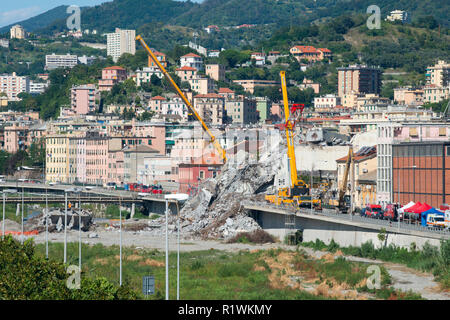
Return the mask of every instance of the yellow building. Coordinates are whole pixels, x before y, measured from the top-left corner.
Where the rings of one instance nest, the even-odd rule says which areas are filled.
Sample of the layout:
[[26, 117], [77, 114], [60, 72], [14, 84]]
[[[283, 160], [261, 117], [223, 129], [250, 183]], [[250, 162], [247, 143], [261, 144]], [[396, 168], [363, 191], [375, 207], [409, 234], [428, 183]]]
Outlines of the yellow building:
[[[350, 168], [348, 180], [347, 192], [346, 194], [351, 195], [350, 191], [352, 188], [348, 188], [348, 186], [353, 186], [353, 196], [354, 207], [362, 208], [367, 204], [374, 204], [376, 200], [376, 185], [377, 163], [377, 155], [376, 146], [372, 147], [364, 147], [354, 154], [354, 162], [353, 167]], [[344, 179], [345, 168], [347, 159], [347, 156], [336, 160], [337, 164], [337, 170], [338, 186], [341, 187]]]
[[49, 135], [45, 137], [46, 141], [46, 174], [45, 178], [47, 182], [54, 182], [69, 183], [69, 160], [71, 160], [67, 156], [69, 152], [69, 135], [61, 135], [55, 134], [53, 135]]

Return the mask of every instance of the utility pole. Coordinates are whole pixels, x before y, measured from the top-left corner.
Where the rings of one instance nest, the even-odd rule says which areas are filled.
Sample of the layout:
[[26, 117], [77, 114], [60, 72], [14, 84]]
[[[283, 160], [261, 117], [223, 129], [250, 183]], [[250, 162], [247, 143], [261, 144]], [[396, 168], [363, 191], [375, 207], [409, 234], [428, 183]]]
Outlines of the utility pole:
[[22, 200], [21, 217], [21, 244], [23, 244], [24, 230], [24, 188], [22, 185]]

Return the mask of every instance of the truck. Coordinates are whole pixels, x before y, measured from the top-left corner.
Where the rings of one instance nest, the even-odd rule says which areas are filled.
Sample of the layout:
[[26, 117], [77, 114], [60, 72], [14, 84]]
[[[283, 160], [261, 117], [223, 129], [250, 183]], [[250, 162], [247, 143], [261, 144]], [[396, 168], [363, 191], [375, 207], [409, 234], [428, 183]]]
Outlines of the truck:
[[446, 226], [445, 219], [444, 215], [438, 214], [428, 214], [427, 217], [426, 222], [426, 226], [430, 228], [445, 228]]
[[382, 219], [383, 217], [383, 211], [381, 205], [369, 204], [371, 205], [366, 206], [366, 207], [364, 210], [364, 215], [367, 217], [378, 219]]
[[391, 221], [397, 221], [398, 217], [398, 204], [387, 204], [383, 214], [383, 219]]

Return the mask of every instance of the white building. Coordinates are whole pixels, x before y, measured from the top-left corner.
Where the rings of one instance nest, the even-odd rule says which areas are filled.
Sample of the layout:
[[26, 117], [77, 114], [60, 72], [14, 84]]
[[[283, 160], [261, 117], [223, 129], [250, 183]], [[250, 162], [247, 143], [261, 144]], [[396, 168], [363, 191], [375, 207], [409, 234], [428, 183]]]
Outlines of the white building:
[[178, 97], [174, 97], [174, 98], [162, 102], [161, 107], [162, 105], [162, 114], [173, 115], [179, 115], [185, 121], [189, 120], [188, 119], [188, 108], [184, 102]]
[[186, 66], [197, 69], [198, 70], [203, 70], [203, 61], [201, 57], [201, 56], [198, 55], [193, 53], [190, 53], [181, 57], [180, 58], [180, 66], [182, 67]]
[[49, 82], [36, 82], [31, 80], [30, 82], [29, 89], [29, 93], [33, 95], [41, 94], [45, 92], [46, 88], [48, 88], [49, 84]]
[[111, 33], [107, 34], [107, 55], [112, 57], [115, 63], [123, 53], [129, 53], [134, 55], [136, 51], [136, 44], [135, 40], [136, 36], [135, 30], [122, 30], [116, 27], [115, 33]]
[[7, 39], [0, 39], [0, 47], [9, 48], [9, 40]]
[[0, 75], [0, 92], [6, 93], [9, 101], [19, 101], [18, 95], [23, 92], [29, 92], [30, 82], [29, 78], [26, 76], [17, 76], [15, 72], [12, 74], [6, 74]]
[[386, 19], [388, 21], [398, 21], [405, 22], [409, 21], [409, 16], [407, 12], [405, 11], [399, 10], [395, 10], [390, 12], [390, 16], [389, 14]]
[[67, 55], [57, 55], [53, 53], [52, 55], [46, 55], [46, 62], [45, 69], [50, 70], [58, 68], [72, 68], [78, 64], [78, 57], [75, 55], [65, 54]]
[[89, 66], [93, 64], [96, 58], [95, 56], [91, 56], [89, 57], [85, 55], [78, 57], [78, 61], [80, 64], [84, 64]]
[[136, 86], [140, 86], [144, 83], [149, 83], [151, 79], [151, 76], [155, 74], [157, 76], [161, 79], [163, 76], [162, 72], [156, 67], [144, 67], [143, 70], [137, 70], [135, 80], [136, 78]]
[[19, 25], [14, 25], [10, 30], [10, 38], [12, 39], [16, 38], [17, 39], [25, 39], [26, 35], [26, 33], [23, 27]]
[[337, 106], [341, 105], [341, 99], [339, 96], [331, 95], [324, 95], [326, 96], [319, 97], [315, 97], [314, 100], [314, 108], [319, 109], [331, 109], [336, 107]]

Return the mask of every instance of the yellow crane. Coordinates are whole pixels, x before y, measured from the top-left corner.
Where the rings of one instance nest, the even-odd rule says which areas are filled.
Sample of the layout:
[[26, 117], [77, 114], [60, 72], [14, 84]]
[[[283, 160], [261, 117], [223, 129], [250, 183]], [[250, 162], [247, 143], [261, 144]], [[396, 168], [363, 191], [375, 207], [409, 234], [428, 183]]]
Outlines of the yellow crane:
[[350, 145], [346, 163], [343, 179], [341, 186], [339, 186], [339, 190], [338, 199], [330, 200], [330, 205], [334, 206], [337, 212], [347, 213], [350, 205], [349, 200], [350, 202], [350, 196], [346, 196], [345, 194], [347, 190], [347, 186], [350, 169], [353, 165], [354, 160], [353, 147]]
[[265, 199], [270, 202], [278, 205], [282, 203], [299, 206], [303, 204], [309, 204], [313, 203], [316, 207], [321, 205], [321, 200], [317, 199], [313, 200], [311, 195], [305, 196], [310, 193], [310, 186], [301, 179], [298, 178], [294, 144], [294, 128], [295, 122], [290, 119], [290, 113], [287, 93], [287, 89], [285, 71], [280, 71], [281, 84], [284, 107], [285, 121], [285, 128], [287, 143], [288, 169], [290, 180], [290, 186], [286, 188], [280, 188], [277, 195], [266, 195]]
[[170, 75], [162, 65], [140, 35], [136, 37], [137, 42], [138, 40], [144, 48], [164, 75], [169, 81], [177, 93], [183, 101], [188, 107], [197, 120], [201, 123], [203, 130], [208, 134], [210, 138], [210, 142], [214, 145], [224, 163], [226, 163], [227, 159], [225, 151], [215, 137], [211, 132], [206, 124], [198, 113], [177, 85]]

